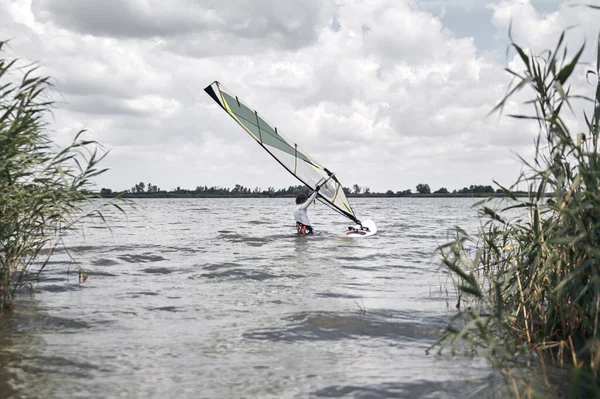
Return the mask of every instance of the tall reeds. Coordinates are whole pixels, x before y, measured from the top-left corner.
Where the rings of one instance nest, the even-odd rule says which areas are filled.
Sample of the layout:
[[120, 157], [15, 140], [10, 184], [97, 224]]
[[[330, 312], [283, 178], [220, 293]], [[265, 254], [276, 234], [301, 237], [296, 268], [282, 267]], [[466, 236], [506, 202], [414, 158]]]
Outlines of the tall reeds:
[[[481, 227], [476, 235], [470, 235], [458, 227], [453, 241], [439, 247], [443, 264], [448, 268], [456, 283], [460, 321], [456, 319], [436, 345], [440, 350], [467, 345], [486, 354], [492, 362], [503, 367], [527, 359], [537, 358], [541, 369], [550, 365], [565, 366], [574, 370], [571, 388], [593, 395], [599, 395], [600, 349], [600, 157], [598, 151], [600, 124], [600, 36], [596, 45], [596, 66], [586, 72], [580, 60], [585, 44], [573, 55], [568, 54], [564, 31], [555, 48], [536, 56], [529, 54], [513, 41], [512, 45], [524, 67], [522, 71], [507, 69], [513, 78], [506, 95], [492, 111], [502, 112], [509, 100], [518, 92], [525, 91], [534, 95], [525, 103], [533, 112], [529, 115], [508, 115], [511, 117], [536, 122], [539, 129], [532, 161], [521, 157], [525, 170], [511, 188], [501, 187], [506, 195], [506, 200], [486, 200], [477, 204], [480, 208]], [[591, 111], [582, 113], [585, 131], [570, 131], [564, 117], [565, 112], [576, 116], [573, 105], [582, 101], [592, 104]], [[592, 89], [592, 96], [572, 95], [569, 80], [575, 72], [584, 73]], [[519, 199], [511, 194], [512, 188], [527, 184], [529, 197]]]
[[36, 76], [36, 67], [32, 65], [22, 65], [18, 60], [8, 57], [4, 50], [6, 43], [0, 41], [0, 312], [11, 307], [15, 290], [26, 281], [27, 271], [43, 249], [45, 253], [46, 263], [65, 231], [72, 229], [83, 218], [92, 216], [103, 217], [99, 211], [89, 213], [84, 210], [90, 196], [86, 191], [92, 184], [91, 179], [103, 173], [107, 169], [99, 169], [98, 165], [105, 155], [97, 152], [97, 143], [81, 139], [83, 131], [78, 133], [72, 143], [63, 149], [57, 148], [51, 139], [46, 120], [54, 103], [48, 98], [49, 78]]

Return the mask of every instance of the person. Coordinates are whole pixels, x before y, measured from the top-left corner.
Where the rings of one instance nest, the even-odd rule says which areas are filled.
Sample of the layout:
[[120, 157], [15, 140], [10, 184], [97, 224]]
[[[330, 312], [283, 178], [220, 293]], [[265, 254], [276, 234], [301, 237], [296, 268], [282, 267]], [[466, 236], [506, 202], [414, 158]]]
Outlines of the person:
[[307, 210], [310, 205], [315, 199], [320, 187], [318, 185], [316, 189], [309, 197], [303, 193], [297, 195], [296, 200], [296, 206], [293, 213], [296, 221], [297, 235], [313, 235], [313, 229], [308, 218]]

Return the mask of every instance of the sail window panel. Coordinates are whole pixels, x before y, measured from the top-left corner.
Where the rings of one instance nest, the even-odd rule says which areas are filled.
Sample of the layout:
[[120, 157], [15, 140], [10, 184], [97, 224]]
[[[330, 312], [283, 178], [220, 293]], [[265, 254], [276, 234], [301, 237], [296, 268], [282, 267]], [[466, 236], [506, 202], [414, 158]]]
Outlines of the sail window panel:
[[355, 216], [354, 212], [350, 206], [344, 194], [342, 192], [342, 195], [337, 197], [333, 202], [335, 205], [337, 207], [344, 210], [353, 216]]
[[296, 175], [307, 184], [312, 187], [315, 187], [327, 174], [322, 170], [313, 166], [313, 165], [302, 160], [298, 159], [296, 170]]
[[332, 200], [333, 201], [337, 197], [339, 184], [334, 180], [333, 179], [329, 179], [326, 183], [321, 186], [320, 190], [320, 194], [325, 197]]
[[270, 147], [265, 147], [275, 158], [293, 174], [295, 175], [307, 185], [314, 187], [318, 181], [322, 178], [321, 172], [309, 164], [300, 159], [297, 159], [292, 155], [286, 152], [277, 150]]

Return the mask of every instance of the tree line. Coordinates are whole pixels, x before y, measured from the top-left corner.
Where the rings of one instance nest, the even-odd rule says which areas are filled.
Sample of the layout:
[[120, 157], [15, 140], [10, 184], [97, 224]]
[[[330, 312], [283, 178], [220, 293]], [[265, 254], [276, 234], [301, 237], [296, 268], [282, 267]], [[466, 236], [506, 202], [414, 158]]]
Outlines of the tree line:
[[[194, 189], [186, 189], [179, 186], [170, 190], [163, 190], [151, 183], [140, 182], [134, 185], [129, 189], [122, 191], [114, 191], [108, 188], [102, 188], [99, 193], [102, 197], [113, 197], [117, 196], [130, 197], [292, 197], [307, 191], [307, 187], [303, 185], [292, 185], [286, 188], [278, 189], [269, 186], [266, 190], [259, 187], [252, 188], [237, 184], [233, 188], [217, 186], [198, 186]], [[432, 191], [429, 185], [425, 183], [416, 184], [415, 192], [410, 189], [396, 191], [390, 190], [383, 192], [372, 192], [368, 186], [362, 186], [355, 184], [351, 187], [343, 187], [344, 193], [350, 197], [387, 197], [422, 196], [426, 195], [437, 196], [459, 196], [482, 195], [504, 195], [504, 191], [500, 189], [494, 190], [493, 186], [472, 185], [451, 191], [444, 187]], [[514, 192], [514, 194], [527, 194], [523, 192]]]

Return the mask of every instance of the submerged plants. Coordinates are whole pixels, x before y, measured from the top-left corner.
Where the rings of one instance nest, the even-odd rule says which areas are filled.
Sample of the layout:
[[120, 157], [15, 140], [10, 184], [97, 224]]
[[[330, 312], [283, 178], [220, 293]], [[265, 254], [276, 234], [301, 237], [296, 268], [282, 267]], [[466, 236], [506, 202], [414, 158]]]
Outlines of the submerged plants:
[[[103, 217], [99, 210], [91, 212], [87, 210], [91, 196], [87, 190], [92, 186], [91, 179], [107, 171], [97, 166], [107, 153], [99, 154], [97, 142], [81, 139], [83, 132], [79, 132], [71, 144], [61, 149], [56, 147], [50, 137], [46, 119], [49, 115], [53, 104], [48, 98], [49, 78], [36, 76], [36, 66], [28, 65], [21, 66], [18, 60], [7, 57], [3, 49], [7, 44], [0, 41], [0, 311], [11, 308], [15, 290], [26, 282], [27, 273], [42, 251], [47, 254], [46, 261], [60, 242], [62, 235], [73, 228], [85, 217]], [[47, 264], [41, 261], [38, 271]]]
[[[600, 159], [598, 144], [600, 127], [600, 36], [596, 44], [596, 65], [584, 75], [592, 87], [592, 97], [572, 94], [569, 79], [581, 68], [580, 59], [585, 47], [581, 46], [573, 56], [568, 56], [564, 31], [554, 49], [536, 56], [529, 54], [513, 41], [512, 45], [524, 67], [522, 71], [507, 69], [513, 80], [506, 95], [493, 111], [502, 112], [510, 99], [520, 91], [534, 94], [526, 104], [533, 110], [530, 115], [508, 115], [512, 117], [536, 122], [538, 130], [533, 161], [520, 157], [525, 169], [511, 188], [501, 187], [507, 197], [498, 205], [488, 200], [480, 202], [481, 227], [476, 235], [470, 235], [457, 227], [455, 239], [439, 248], [443, 263], [453, 276], [457, 291], [460, 322], [448, 327], [436, 346], [442, 351], [449, 348], [454, 352], [458, 345], [466, 345], [475, 350], [482, 350], [494, 364], [501, 366], [511, 378], [514, 394], [519, 397], [519, 389], [509, 369], [523, 360], [536, 360], [543, 370], [550, 366], [568, 366], [572, 372], [569, 396], [600, 395], [600, 201]], [[575, 116], [574, 103], [582, 101], [593, 106], [582, 115], [584, 130], [571, 131], [564, 115]], [[510, 189], [525, 184], [528, 188], [528, 197], [516, 198]]]

